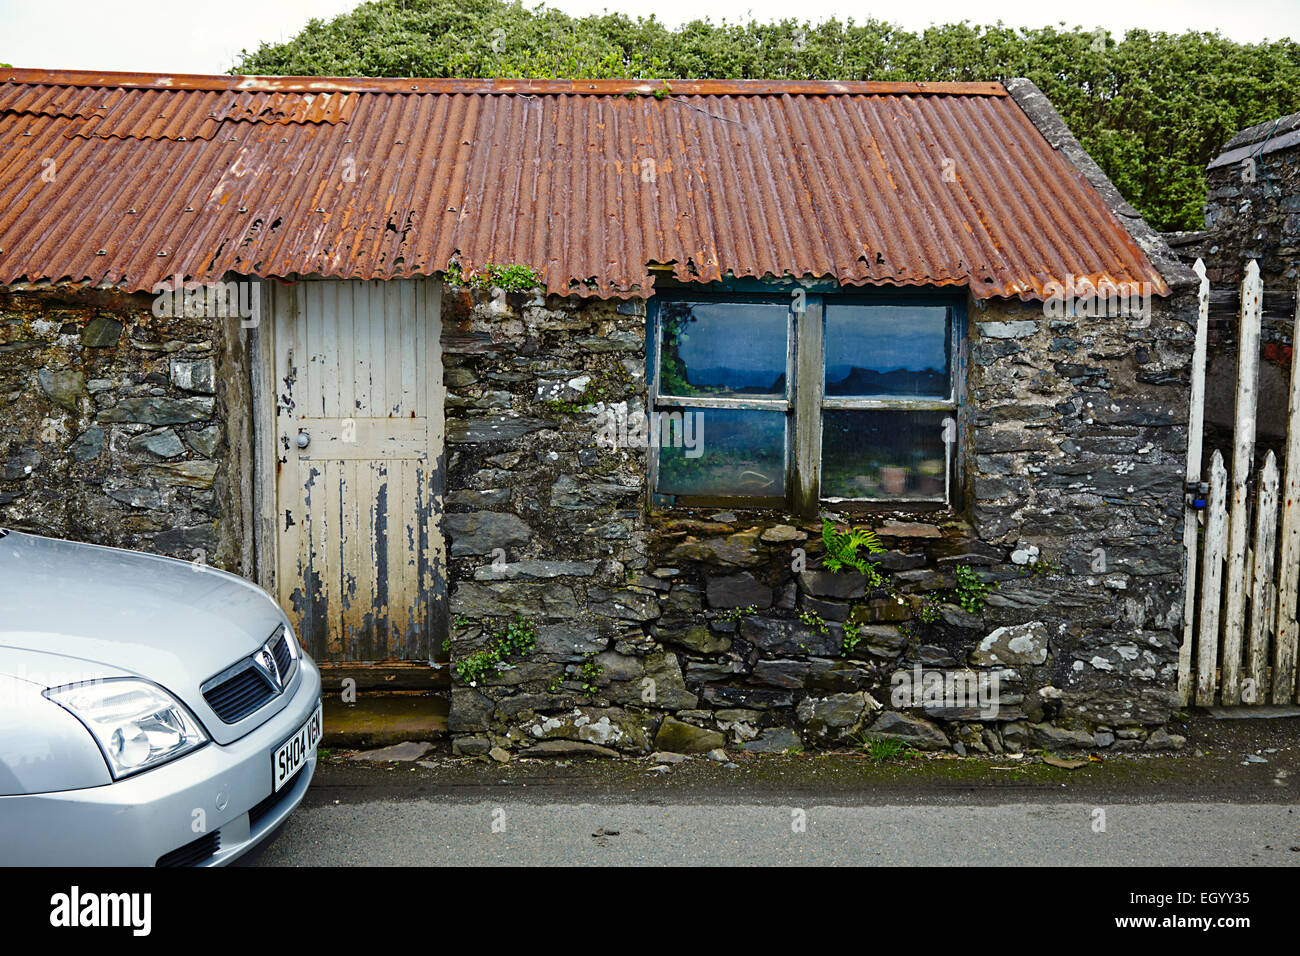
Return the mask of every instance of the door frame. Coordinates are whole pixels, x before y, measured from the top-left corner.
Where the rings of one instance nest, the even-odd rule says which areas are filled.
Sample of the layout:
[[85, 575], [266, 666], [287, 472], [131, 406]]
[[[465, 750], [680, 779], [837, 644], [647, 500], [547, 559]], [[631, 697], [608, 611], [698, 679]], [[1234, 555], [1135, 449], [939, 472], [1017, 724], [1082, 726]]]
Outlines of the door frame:
[[[369, 281], [327, 277], [294, 275], [281, 278], [261, 278], [257, 284], [260, 311], [258, 324], [249, 329], [249, 362], [253, 436], [252, 514], [255, 580], [279, 604], [278, 575], [281, 542], [278, 530], [278, 455], [276, 444], [278, 401], [276, 382], [276, 324], [281, 320], [275, 309], [275, 284], [294, 285], [306, 282], [336, 282]], [[443, 520], [445, 499], [446, 431], [441, 332], [442, 283], [439, 277], [413, 275], [402, 279], [427, 283], [435, 326], [429, 338], [426, 364], [430, 450], [428, 459], [432, 476], [433, 512], [437, 517], [437, 535], [444, 545], [440, 563], [433, 576], [433, 593], [426, 595], [432, 637], [426, 664], [436, 665], [445, 658], [438, 635], [448, 633], [448, 556]], [[357, 667], [365, 662], [326, 662], [321, 662], [332, 667]]]

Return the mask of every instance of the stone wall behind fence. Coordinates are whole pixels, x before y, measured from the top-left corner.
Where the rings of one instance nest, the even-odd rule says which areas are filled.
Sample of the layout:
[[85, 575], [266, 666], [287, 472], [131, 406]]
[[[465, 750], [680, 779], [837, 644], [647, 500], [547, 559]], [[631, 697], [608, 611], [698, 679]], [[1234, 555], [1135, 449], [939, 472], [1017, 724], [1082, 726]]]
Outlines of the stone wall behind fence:
[[[229, 335], [221, 320], [154, 317], [151, 296], [65, 287], [0, 293], [0, 519], [6, 526], [36, 533], [199, 560], [251, 577], [252, 561], [240, 519], [247, 478], [231, 452], [230, 434], [243, 434], [238, 421], [230, 428], [230, 392], [247, 393], [247, 374], [238, 336]], [[246, 397], [232, 403], [247, 415]]]
[[[1244, 178], [1240, 163], [1207, 171], [1208, 196], [1205, 207], [1205, 231], [1169, 235], [1172, 248], [1188, 266], [1200, 257], [1205, 263], [1212, 290], [1239, 290], [1249, 260], [1258, 260], [1265, 290], [1290, 293], [1290, 300], [1282, 312], [1266, 312], [1262, 322], [1256, 427], [1258, 461], [1271, 449], [1281, 457], [1285, 442], [1294, 328], [1294, 294], [1300, 274], [1300, 146], [1255, 156], [1254, 181]], [[1217, 315], [1211, 317], [1207, 335], [1206, 448], [1231, 449], [1237, 379], [1237, 318]]]
[[[949, 513], [860, 515], [890, 549], [878, 558], [886, 581], [873, 589], [861, 574], [822, 571], [821, 527], [779, 513], [646, 508], [644, 451], [598, 447], [599, 416], [613, 403], [643, 409], [646, 394], [644, 305], [511, 296], [504, 306], [452, 289], [443, 302], [449, 437], [447, 529], [450, 544], [453, 682], [450, 726], [458, 753], [481, 754], [494, 745], [535, 754], [733, 748], [780, 750], [852, 743], [865, 734], [891, 735], [918, 747], [993, 753], [1031, 748], [1157, 748], [1182, 744], [1162, 729], [1174, 707], [1181, 612], [1181, 495], [1193, 299], [1159, 302], [1149, 326], [1128, 318], [1049, 319], [1040, 303], [998, 302], [970, 310], [969, 402], [960, 415], [966, 499]], [[963, 682], [968, 674], [997, 675], [998, 712], [897, 696], [895, 675], [917, 669]], [[957, 568], [965, 566], [989, 590], [961, 608]]]
[[1253, 182], [1248, 180], [1239, 164], [1223, 166], [1207, 171], [1208, 194], [1205, 207], [1205, 227], [1208, 234], [1200, 253], [1204, 258], [1212, 288], [1239, 286], [1247, 263], [1252, 259], [1258, 260], [1266, 288], [1293, 289], [1300, 274], [1300, 147], [1291, 147], [1256, 156]]

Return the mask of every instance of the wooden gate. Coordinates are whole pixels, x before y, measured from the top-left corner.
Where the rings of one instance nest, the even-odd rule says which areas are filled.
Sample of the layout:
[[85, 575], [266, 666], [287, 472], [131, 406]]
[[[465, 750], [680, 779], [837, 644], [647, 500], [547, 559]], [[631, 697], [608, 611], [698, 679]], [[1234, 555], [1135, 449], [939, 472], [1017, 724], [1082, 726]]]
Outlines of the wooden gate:
[[[1300, 289], [1296, 299], [1284, 481], [1280, 483], [1277, 459], [1270, 450], [1254, 475], [1260, 337], [1264, 291], [1257, 262], [1250, 261], [1241, 287], [1237, 377], [1231, 473], [1220, 450], [1214, 450], [1209, 464], [1208, 491], [1202, 508], [1190, 494], [1184, 511], [1185, 581], [1184, 625], [1179, 664], [1179, 693], [1182, 706], [1285, 705], [1297, 700], [1297, 602], [1300, 579]], [[1198, 259], [1194, 267], [1200, 277], [1199, 310], [1192, 373], [1187, 472], [1189, 488], [1202, 481], [1202, 432], [1204, 421], [1206, 346], [1210, 292], [1204, 264]]]
[[276, 593], [312, 656], [331, 662], [433, 660], [445, 629], [445, 551], [440, 529], [441, 479], [439, 464], [444, 436], [440, 340], [440, 286], [436, 280], [414, 279], [385, 281], [319, 280], [274, 285], [271, 302], [275, 398]]

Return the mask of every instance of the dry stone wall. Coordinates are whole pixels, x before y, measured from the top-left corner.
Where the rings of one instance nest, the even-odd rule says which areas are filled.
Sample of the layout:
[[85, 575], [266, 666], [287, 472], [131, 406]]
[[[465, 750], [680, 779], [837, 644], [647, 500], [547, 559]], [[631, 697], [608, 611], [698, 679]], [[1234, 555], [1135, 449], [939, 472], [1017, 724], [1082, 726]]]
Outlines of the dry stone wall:
[[969, 372], [959, 434], [963, 494], [948, 512], [832, 516], [873, 527], [888, 550], [875, 557], [882, 577], [822, 570], [822, 525], [767, 511], [648, 508], [645, 450], [601, 447], [598, 423], [611, 406], [640, 411], [646, 401], [644, 305], [516, 296], [502, 300], [450, 289], [444, 307], [449, 446], [447, 518], [451, 557], [452, 731], [457, 751], [476, 755], [496, 746], [538, 754], [787, 749], [851, 745], [876, 735], [967, 753], [1051, 749], [1162, 748], [1182, 743], [1163, 729], [1174, 706], [1181, 592], [1181, 503], [1192, 301], [1185, 295], [1155, 303], [1149, 318], [1051, 318], [1040, 303], [999, 302], [969, 309]]
[[247, 371], [230, 352], [230, 332], [216, 319], [153, 316], [153, 298], [71, 287], [0, 293], [0, 519], [9, 528], [192, 559], [252, 575], [251, 555], [246, 552], [242, 525], [243, 467], [231, 453], [230, 383], [247, 388]]

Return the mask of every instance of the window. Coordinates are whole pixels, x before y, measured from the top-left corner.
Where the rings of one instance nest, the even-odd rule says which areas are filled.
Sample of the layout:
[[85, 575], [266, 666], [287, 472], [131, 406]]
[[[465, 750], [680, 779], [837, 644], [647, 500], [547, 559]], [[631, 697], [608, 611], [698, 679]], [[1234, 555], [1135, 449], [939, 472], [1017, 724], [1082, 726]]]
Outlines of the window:
[[674, 289], [652, 298], [650, 372], [656, 441], [650, 464], [656, 500], [665, 504], [790, 506], [806, 514], [815, 511], [819, 501], [945, 504], [950, 500], [957, 413], [956, 362], [960, 301], [949, 296], [812, 293], [796, 288], [791, 294], [702, 292]]

